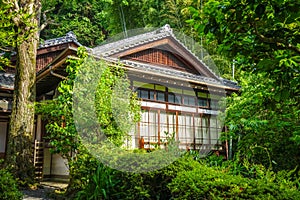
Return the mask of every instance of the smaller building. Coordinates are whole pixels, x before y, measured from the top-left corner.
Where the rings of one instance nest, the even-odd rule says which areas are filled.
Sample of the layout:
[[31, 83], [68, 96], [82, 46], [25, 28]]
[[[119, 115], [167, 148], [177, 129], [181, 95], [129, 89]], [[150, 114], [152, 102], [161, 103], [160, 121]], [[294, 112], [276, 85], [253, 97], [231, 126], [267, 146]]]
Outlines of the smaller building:
[[0, 158], [4, 158], [6, 150], [7, 136], [8, 131], [9, 127], [9, 117], [11, 112], [13, 95], [14, 85], [14, 74], [12, 73], [8, 73], [0, 72]]

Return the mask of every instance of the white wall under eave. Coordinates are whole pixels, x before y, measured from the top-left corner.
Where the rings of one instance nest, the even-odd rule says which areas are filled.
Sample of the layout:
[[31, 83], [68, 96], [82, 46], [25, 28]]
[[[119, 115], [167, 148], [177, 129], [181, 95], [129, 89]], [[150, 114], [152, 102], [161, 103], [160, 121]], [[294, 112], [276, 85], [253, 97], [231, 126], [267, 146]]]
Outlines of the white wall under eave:
[[67, 166], [67, 160], [62, 158], [63, 157], [59, 154], [53, 154], [51, 155], [49, 148], [45, 148], [44, 151], [44, 161], [43, 172], [44, 176], [68, 176], [69, 174], [69, 170]]
[[67, 165], [67, 160], [62, 158], [61, 155], [57, 154], [53, 154], [52, 157], [52, 162], [51, 175], [64, 176], [69, 175], [69, 171]]
[[45, 176], [51, 175], [51, 154], [49, 150], [49, 148], [44, 148], [44, 154], [43, 169], [43, 175], [47, 175]]

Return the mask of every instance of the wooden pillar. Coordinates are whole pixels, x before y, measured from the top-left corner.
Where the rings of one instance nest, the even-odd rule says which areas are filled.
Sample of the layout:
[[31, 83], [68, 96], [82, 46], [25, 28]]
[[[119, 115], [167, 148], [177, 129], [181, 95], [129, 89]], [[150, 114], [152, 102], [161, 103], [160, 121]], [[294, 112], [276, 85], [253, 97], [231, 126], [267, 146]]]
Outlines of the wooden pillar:
[[144, 149], [144, 142], [145, 144], [144, 140], [143, 135], [139, 140], [139, 145], [140, 149]]
[[208, 135], [209, 137], [208, 136], [209, 142], [209, 146], [211, 149], [211, 130], [210, 132], [211, 128], [210, 125], [211, 115], [209, 115], [207, 119], [208, 119], [208, 126], [207, 124], [208, 128]]
[[178, 111], [176, 111], [176, 140], [178, 141], [179, 140], [179, 136], [178, 125]]
[[160, 145], [160, 110], [157, 111], [158, 117], [158, 145]]
[[192, 114], [193, 129], [193, 147], [195, 151], [196, 147], [196, 138], [195, 131], [196, 133], [195, 128], [195, 114]]
[[42, 119], [41, 115], [38, 115], [37, 118], [36, 131], [35, 140], [40, 141], [42, 140]]

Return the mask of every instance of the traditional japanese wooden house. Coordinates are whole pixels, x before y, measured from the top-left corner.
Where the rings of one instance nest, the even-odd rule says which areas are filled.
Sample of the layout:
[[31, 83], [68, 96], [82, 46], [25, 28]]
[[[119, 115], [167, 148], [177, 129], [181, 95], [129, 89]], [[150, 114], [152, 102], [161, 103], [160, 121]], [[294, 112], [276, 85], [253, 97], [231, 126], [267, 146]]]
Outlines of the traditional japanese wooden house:
[[[174, 133], [175, 138], [180, 142], [180, 148], [209, 151], [217, 149], [221, 151], [225, 150], [219, 140], [223, 125], [218, 119], [219, 108], [218, 103], [221, 97], [239, 90], [238, 85], [234, 82], [219, 77], [203, 62], [182, 43], [176, 37], [170, 27], [167, 25], [156, 30], [108, 43], [90, 50], [92, 55], [100, 59], [104, 59], [112, 64], [121, 63], [126, 70], [133, 90], [136, 91], [141, 101], [142, 111], [141, 121], [136, 125], [136, 129], [131, 134], [131, 138], [127, 142], [127, 146], [131, 148], [141, 148], [150, 149], [164, 142], [167, 133]], [[59, 82], [67, 75], [65, 71], [66, 59], [71, 56], [75, 56], [79, 44], [74, 34], [70, 32], [66, 36], [45, 41], [39, 45], [37, 60], [37, 76], [36, 80], [37, 94], [37, 101], [52, 99]], [[53, 176], [66, 177], [68, 172], [65, 162], [59, 155], [50, 155], [48, 142], [43, 138], [46, 134], [45, 125], [40, 116], [36, 116], [35, 141], [35, 163], [38, 175], [45, 177]], [[0, 77], [0, 156], [4, 156], [5, 152], [14, 78], [13, 72], [1, 72]]]
[[179, 142], [180, 148], [199, 150], [203, 153], [213, 150], [225, 151], [225, 149], [219, 141], [220, 133], [223, 127], [222, 122], [218, 118], [218, 113], [221, 109], [218, 102], [225, 96], [239, 90], [239, 86], [234, 82], [222, 78], [217, 75], [176, 37], [169, 25], [166, 25], [159, 29], [142, 34], [137, 35], [113, 42], [97, 47], [92, 50], [93, 55], [107, 60], [113, 63], [122, 63], [126, 69], [130, 80], [132, 89], [138, 93], [138, 97], [141, 98], [142, 112], [141, 120], [137, 125], [135, 132], [128, 144], [134, 148], [140, 147], [141, 148], [150, 149], [166, 140], [166, 133], [170, 134], [174, 133], [176, 138]]

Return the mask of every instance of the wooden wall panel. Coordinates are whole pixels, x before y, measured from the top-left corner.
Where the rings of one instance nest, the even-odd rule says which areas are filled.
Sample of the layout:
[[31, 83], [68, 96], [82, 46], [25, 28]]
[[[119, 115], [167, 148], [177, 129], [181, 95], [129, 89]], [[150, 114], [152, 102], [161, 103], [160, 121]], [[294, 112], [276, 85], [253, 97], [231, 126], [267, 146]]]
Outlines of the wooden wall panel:
[[41, 70], [54, 60], [62, 51], [57, 51], [53, 52], [40, 55], [37, 56], [37, 60], [36, 63], [37, 61], [36, 72], [37, 72]]
[[151, 49], [144, 50], [124, 57], [123, 59], [128, 60], [144, 62], [153, 64], [157, 65], [161, 65], [178, 70], [187, 72], [195, 74], [199, 74], [195, 69], [195, 68], [191, 66], [186, 62], [178, 56], [173, 54], [174, 53], [165, 50], [159, 49]]

